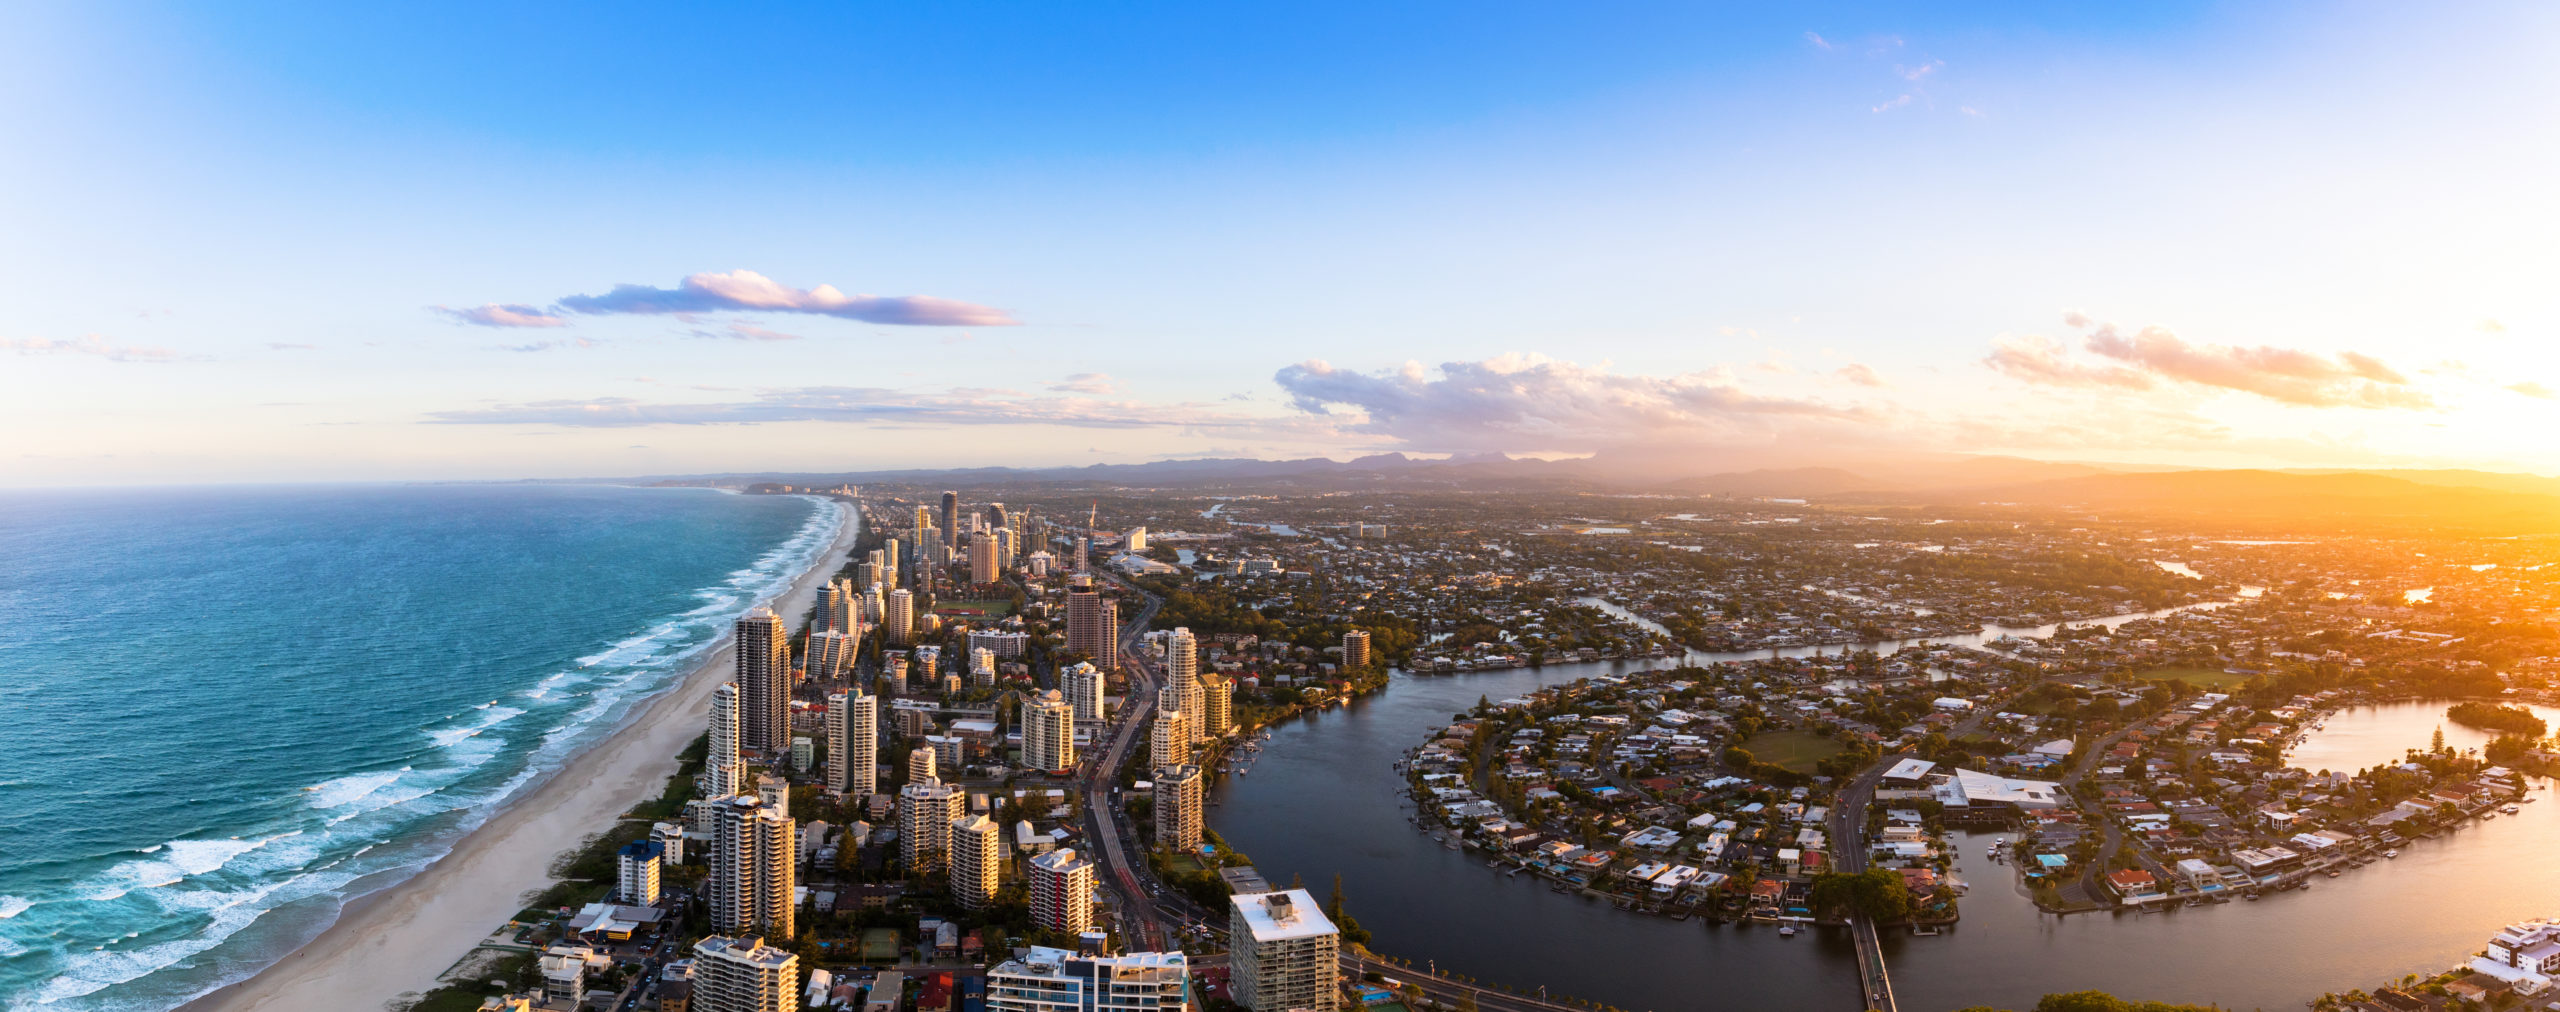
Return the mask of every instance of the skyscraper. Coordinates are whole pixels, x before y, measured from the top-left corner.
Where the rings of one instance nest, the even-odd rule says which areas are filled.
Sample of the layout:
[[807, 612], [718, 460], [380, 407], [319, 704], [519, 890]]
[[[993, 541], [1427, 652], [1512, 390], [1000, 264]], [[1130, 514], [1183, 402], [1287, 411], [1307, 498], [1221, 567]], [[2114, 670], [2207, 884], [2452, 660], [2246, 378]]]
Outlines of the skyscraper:
[[1230, 987], [1234, 1000], [1253, 1012], [1282, 1012], [1301, 1009], [1329, 1012], [1338, 1008], [1339, 933], [1305, 889], [1231, 895], [1231, 930], [1229, 942]]
[[788, 704], [791, 692], [791, 672], [788, 645], [781, 618], [769, 608], [759, 607], [738, 620], [735, 627], [736, 679], [741, 695], [741, 749], [777, 755], [789, 747]]
[[1105, 678], [1101, 670], [1088, 662], [1080, 662], [1061, 673], [1061, 681], [1076, 720], [1082, 722], [1100, 722], [1103, 718]]
[[883, 561], [883, 586], [894, 588], [899, 585], [903, 564], [900, 557], [900, 544], [897, 538], [891, 537], [884, 540]]
[[827, 738], [828, 754], [825, 777], [826, 786], [849, 796], [860, 798], [877, 792], [877, 751], [878, 731], [877, 698], [856, 687], [827, 696]]
[[908, 780], [912, 783], [938, 779], [939, 772], [937, 754], [934, 748], [919, 743], [910, 750], [908, 758]]
[[1029, 898], [1035, 925], [1072, 936], [1093, 929], [1092, 910], [1096, 884], [1096, 864], [1070, 848], [1061, 848], [1036, 856], [1030, 861]]
[[1177, 704], [1170, 699], [1176, 694], [1170, 685], [1159, 691], [1159, 697], [1150, 731], [1150, 768], [1160, 770], [1183, 764], [1189, 760], [1191, 738], [1188, 727]]
[[1067, 605], [1068, 651], [1086, 655], [1099, 667], [1106, 671], [1116, 670], [1118, 661], [1116, 606], [1091, 588], [1069, 591]]
[[1346, 670], [1365, 669], [1370, 665], [1370, 635], [1366, 630], [1353, 629], [1343, 635], [1343, 654], [1342, 665]]
[[836, 678], [852, 668], [856, 653], [856, 641], [853, 635], [844, 632], [827, 631], [809, 633], [803, 653], [805, 670], [812, 681]]
[[695, 1012], [797, 1012], [800, 978], [796, 954], [763, 945], [761, 938], [713, 936], [701, 939], [694, 947], [691, 1008]]
[[1154, 814], [1158, 845], [1177, 852], [1197, 851], [1201, 841], [1203, 826], [1203, 773], [1198, 765], [1184, 764], [1156, 771], [1154, 785]]
[[956, 541], [950, 539], [956, 538], [958, 527], [958, 496], [956, 491], [943, 491], [941, 498], [941, 528], [944, 533], [946, 547], [956, 546]]
[[740, 756], [741, 732], [740, 694], [736, 682], [726, 682], [714, 688], [710, 704], [706, 762], [701, 781], [701, 794], [708, 798], [724, 798], [746, 789], [744, 766]]
[[914, 595], [905, 588], [889, 592], [886, 604], [886, 612], [882, 625], [882, 631], [888, 643], [901, 646], [909, 645], [913, 640], [914, 610]]
[[997, 824], [984, 815], [967, 815], [950, 823], [950, 857], [949, 888], [951, 896], [965, 909], [980, 909], [992, 903], [1000, 886], [1002, 861], [1000, 834]]
[[965, 814], [966, 792], [934, 780], [928, 779], [905, 785], [901, 790], [899, 820], [901, 854], [909, 873], [920, 874], [946, 867], [949, 859], [952, 824]]
[[1178, 690], [1178, 704], [1186, 726], [1195, 741], [1209, 738], [1202, 687], [1199, 681], [1197, 641], [1188, 627], [1177, 627], [1167, 639], [1168, 656], [1166, 685], [1169, 689]]
[[1233, 683], [1228, 679], [1215, 675], [1204, 675], [1199, 683], [1203, 701], [1204, 737], [1214, 740], [1225, 735], [1232, 726]]
[[750, 795], [739, 795], [717, 801], [705, 894], [713, 930], [723, 932], [761, 929], [782, 937], [795, 937], [794, 882], [797, 856], [795, 824], [786, 814]]
[[1023, 740], [1022, 758], [1026, 767], [1052, 773], [1065, 773], [1073, 770], [1076, 764], [1073, 709], [1058, 690], [1052, 689], [1024, 701], [1022, 708], [1021, 721]]
[[999, 541], [993, 534], [983, 533], [971, 536], [969, 551], [972, 584], [991, 584], [1000, 580], [1001, 562]]

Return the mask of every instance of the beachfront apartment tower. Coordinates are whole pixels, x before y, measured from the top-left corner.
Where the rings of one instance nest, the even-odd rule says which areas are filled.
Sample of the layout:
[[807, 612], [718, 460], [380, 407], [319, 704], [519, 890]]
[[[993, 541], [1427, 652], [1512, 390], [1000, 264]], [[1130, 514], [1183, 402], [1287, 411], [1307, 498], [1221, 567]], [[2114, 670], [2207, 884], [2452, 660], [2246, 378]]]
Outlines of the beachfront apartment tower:
[[1371, 662], [1370, 653], [1370, 635], [1366, 630], [1353, 629], [1343, 635], [1342, 667], [1346, 670], [1366, 669]]
[[888, 593], [882, 625], [882, 631], [887, 643], [900, 646], [907, 646], [912, 642], [915, 622], [913, 593], [906, 589], [898, 589]]
[[1165, 698], [1174, 694], [1169, 686], [1159, 692], [1159, 699], [1150, 735], [1150, 768], [1160, 770], [1180, 765], [1188, 761], [1191, 752], [1188, 728], [1178, 707], [1165, 702]]
[[693, 951], [690, 1012], [797, 1012], [801, 974], [794, 953], [764, 945], [761, 938], [713, 936], [697, 941]]
[[759, 607], [736, 622], [736, 679], [741, 695], [741, 748], [777, 756], [789, 747], [789, 701], [793, 684], [789, 648], [782, 619], [771, 608]]
[[1186, 955], [1180, 952], [1143, 952], [1112, 956], [1082, 954], [1052, 947], [1034, 946], [1022, 957], [994, 966], [987, 977], [986, 1007], [994, 1012], [1177, 1012], [1188, 1007]]
[[1193, 764], [1184, 764], [1157, 771], [1154, 783], [1154, 817], [1158, 846], [1180, 853], [1196, 851], [1201, 843], [1204, 827], [1204, 779], [1201, 767]]
[[828, 754], [824, 782], [828, 788], [851, 797], [860, 798], [877, 792], [878, 697], [854, 688], [828, 695], [826, 721]]
[[1068, 652], [1086, 655], [1099, 667], [1106, 671], [1117, 669], [1117, 639], [1116, 606], [1093, 589], [1070, 590], [1067, 603]]
[[1101, 670], [1088, 662], [1080, 662], [1061, 673], [1060, 680], [1076, 721], [1095, 723], [1102, 721], [1105, 677]]
[[628, 905], [653, 906], [658, 902], [664, 850], [662, 845], [651, 840], [639, 840], [625, 845], [617, 851], [617, 879], [616, 902]]
[[1284, 1012], [1303, 1009], [1330, 1012], [1337, 1009], [1340, 971], [1338, 961], [1339, 933], [1305, 889], [1231, 895], [1231, 929], [1229, 951], [1230, 987], [1234, 1000], [1253, 1012]]
[[965, 814], [966, 792], [929, 778], [905, 785], [900, 792], [899, 824], [901, 856], [909, 873], [918, 874], [944, 867], [948, 861], [952, 824]]
[[1096, 886], [1096, 864], [1070, 848], [1060, 848], [1034, 857], [1029, 863], [1029, 900], [1034, 923], [1039, 927], [1071, 936], [1093, 929], [1093, 905]]
[[714, 688], [710, 702], [706, 763], [698, 786], [703, 797], [716, 799], [730, 796], [745, 789], [745, 768], [741, 758], [741, 697], [737, 682], [725, 682]]
[[830, 582], [818, 590], [815, 618], [810, 628], [812, 632], [828, 631], [843, 632], [841, 624], [847, 588], [840, 582]]
[[1075, 723], [1072, 707], [1058, 690], [1051, 689], [1023, 702], [1021, 717], [1023, 743], [1022, 758], [1026, 767], [1050, 773], [1065, 773], [1074, 770], [1077, 760], [1074, 735]]
[[851, 670], [855, 661], [858, 639], [853, 633], [827, 631], [810, 633], [806, 638], [804, 653], [804, 668], [812, 680], [832, 680]]
[[956, 491], [946, 491], [941, 494], [941, 530], [945, 532], [946, 546], [956, 547], [956, 541], [947, 539], [955, 538], [958, 527], [958, 496]]
[[796, 826], [787, 814], [751, 795], [737, 795], [717, 802], [705, 894], [712, 930], [719, 932], [762, 930], [780, 937], [795, 937]]
[[993, 904], [1000, 885], [1003, 857], [1000, 831], [996, 823], [984, 815], [968, 815], [950, 823], [950, 867], [948, 881], [950, 895], [963, 909], [978, 910]]

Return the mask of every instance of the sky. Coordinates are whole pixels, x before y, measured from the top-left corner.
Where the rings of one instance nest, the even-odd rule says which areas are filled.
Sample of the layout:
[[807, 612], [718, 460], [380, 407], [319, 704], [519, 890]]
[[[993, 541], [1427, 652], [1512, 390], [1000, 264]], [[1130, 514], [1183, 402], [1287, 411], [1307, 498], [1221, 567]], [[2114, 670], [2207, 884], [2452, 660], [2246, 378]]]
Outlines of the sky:
[[2180, 466], [2472, 467], [2560, 474], [2560, 229], [2560, 8], [2547, 4], [1268, 4], [574, 5], [33, 2], [0, 35], [0, 485], [573, 477], [1410, 453], [1599, 458], [1684, 474], [1949, 452]]

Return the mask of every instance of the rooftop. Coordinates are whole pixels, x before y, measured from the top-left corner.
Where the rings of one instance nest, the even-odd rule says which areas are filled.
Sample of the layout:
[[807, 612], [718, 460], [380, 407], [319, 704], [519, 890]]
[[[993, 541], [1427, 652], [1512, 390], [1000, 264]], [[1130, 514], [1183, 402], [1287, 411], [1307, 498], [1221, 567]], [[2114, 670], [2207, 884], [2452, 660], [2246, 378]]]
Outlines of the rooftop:
[[1338, 929], [1322, 912], [1313, 897], [1304, 888], [1276, 892], [1233, 895], [1230, 900], [1257, 941], [1278, 941], [1336, 934]]

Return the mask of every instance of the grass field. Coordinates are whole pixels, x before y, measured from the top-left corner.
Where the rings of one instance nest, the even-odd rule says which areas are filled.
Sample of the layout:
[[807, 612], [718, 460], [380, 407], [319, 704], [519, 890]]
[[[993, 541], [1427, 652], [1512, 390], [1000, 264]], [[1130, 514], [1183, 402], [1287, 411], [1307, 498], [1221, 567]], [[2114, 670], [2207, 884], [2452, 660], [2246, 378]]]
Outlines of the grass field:
[[2209, 669], [2185, 666], [2172, 666], [2135, 673], [2129, 677], [2138, 682], [2182, 679], [2193, 685], [2210, 689], [2224, 689], [2238, 686], [2247, 681], [2250, 676]]
[[964, 616], [979, 618], [1000, 618], [1009, 614], [1013, 608], [1010, 600], [975, 600], [971, 601], [955, 601], [938, 605], [934, 610], [935, 614]]
[[892, 963], [900, 958], [899, 932], [893, 928], [873, 928], [864, 930], [862, 936], [862, 949], [864, 961], [874, 963]]
[[1796, 773], [1810, 775], [1814, 773], [1816, 763], [1844, 750], [1844, 745], [1836, 740], [1807, 732], [1792, 730], [1782, 730], [1756, 735], [1746, 740], [1742, 746], [1760, 761], [1776, 765]]

